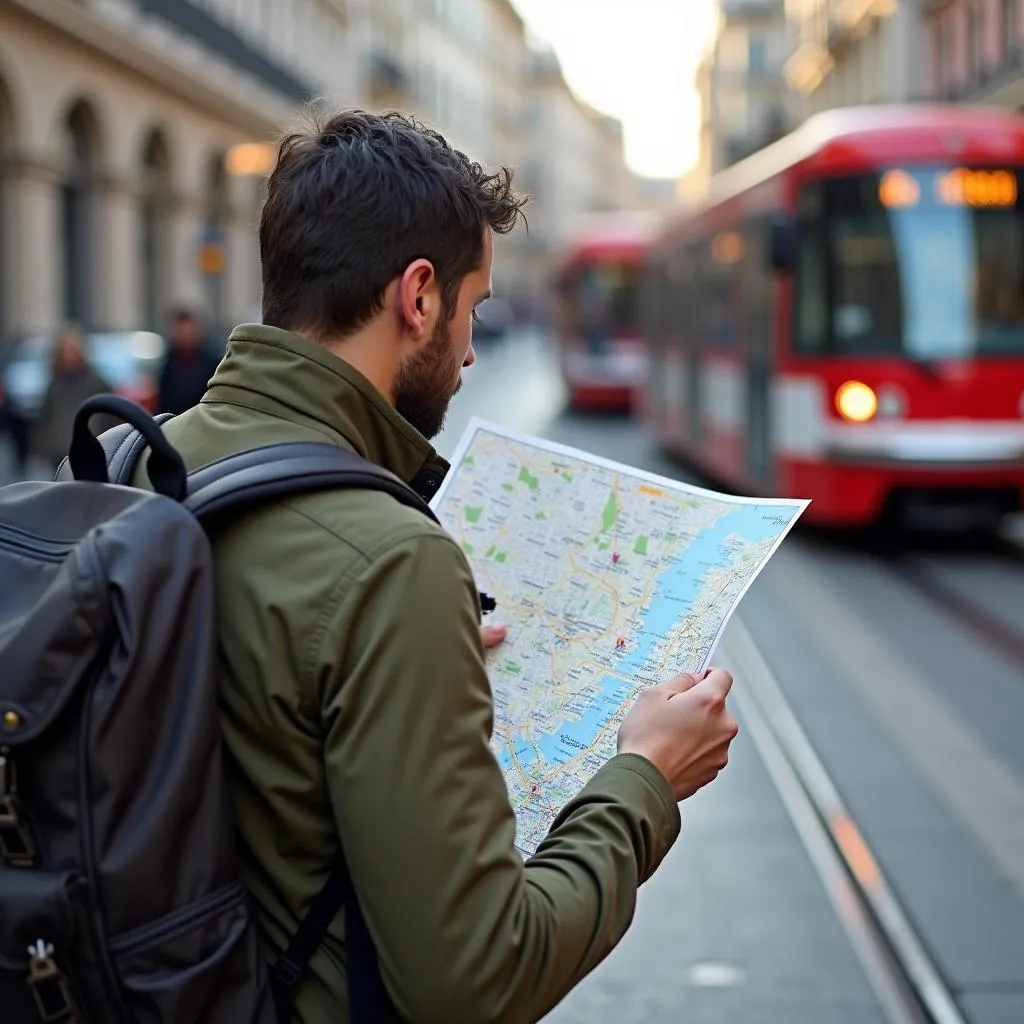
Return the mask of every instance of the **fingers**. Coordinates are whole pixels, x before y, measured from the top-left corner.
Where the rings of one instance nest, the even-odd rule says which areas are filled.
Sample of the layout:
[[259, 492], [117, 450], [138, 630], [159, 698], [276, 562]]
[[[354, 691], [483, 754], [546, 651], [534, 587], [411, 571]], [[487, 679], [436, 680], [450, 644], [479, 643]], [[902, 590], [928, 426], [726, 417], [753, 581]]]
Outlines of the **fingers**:
[[699, 687], [703, 690], [707, 690], [717, 695], [723, 700], [730, 691], [733, 679], [729, 673], [723, 670], [714, 668], [709, 668], [699, 673], [682, 673], [669, 681], [652, 689], [666, 691], [669, 697], [687, 692]]
[[501, 644], [507, 636], [507, 627], [499, 624], [488, 624], [481, 627], [481, 637], [485, 648], [493, 648]]
[[706, 677], [706, 673], [682, 673], [668, 681], [650, 688], [669, 697], [687, 692], [699, 683]]
[[707, 675], [691, 688], [705, 691], [718, 697], [723, 701], [728, 695], [732, 688], [733, 678], [729, 671], [713, 668], [708, 671]]

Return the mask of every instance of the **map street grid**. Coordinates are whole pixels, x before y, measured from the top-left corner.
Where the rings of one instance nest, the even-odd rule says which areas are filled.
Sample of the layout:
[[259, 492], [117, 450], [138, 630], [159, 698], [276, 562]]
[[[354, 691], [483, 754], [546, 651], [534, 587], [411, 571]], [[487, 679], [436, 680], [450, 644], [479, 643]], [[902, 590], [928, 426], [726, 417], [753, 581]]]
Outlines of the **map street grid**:
[[615, 752], [618, 726], [642, 689], [683, 672], [699, 672], [708, 667], [718, 641], [741, 598], [810, 502], [802, 500], [737, 497], [710, 492], [473, 418], [453, 454], [452, 469], [432, 503], [439, 520], [463, 548], [481, 589], [497, 599], [499, 619], [510, 627], [505, 642], [487, 655], [495, 706], [494, 751], [502, 768], [517, 821], [516, 847], [524, 857], [532, 856], [562, 808]]

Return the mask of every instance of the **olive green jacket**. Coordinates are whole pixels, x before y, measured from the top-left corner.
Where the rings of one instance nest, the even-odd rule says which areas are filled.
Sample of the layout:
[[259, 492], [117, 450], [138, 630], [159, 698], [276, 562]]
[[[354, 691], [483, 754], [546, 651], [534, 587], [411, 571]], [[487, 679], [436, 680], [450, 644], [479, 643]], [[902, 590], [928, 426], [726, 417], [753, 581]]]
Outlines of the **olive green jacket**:
[[[376, 491], [339, 491], [298, 496], [248, 514], [214, 537], [224, 728], [246, 876], [256, 903], [269, 959], [281, 952], [328, 874], [342, 842], [377, 951], [386, 988], [403, 1020], [444, 1024], [536, 1021], [613, 949], [632, 919], [637, 887], [651, 875], [679, 833], [679, 808], [665, 778], [645, 759], [630, 754], [613, 758], [564, 810], [536, 855], [525, 864], [514, 848], [514, 818], [501, 772], [489, 746], [494, 711], [480, 634], [478, 594], [469, 565], [456, 543], [429, 518]], [[354, 450], [432, 497], [449, 467], [359, 372], [318, 345], [273, 327], [245, 325], [233, 332], [224, 358], [201, 404], [167, 423], [165, 432], [192, 470], [236, 451], [287, 441], [326, 441]], [[339, 1024], [347, 1020], [343, 913], [300, 987], [294, 1019], [302, 1024]]]

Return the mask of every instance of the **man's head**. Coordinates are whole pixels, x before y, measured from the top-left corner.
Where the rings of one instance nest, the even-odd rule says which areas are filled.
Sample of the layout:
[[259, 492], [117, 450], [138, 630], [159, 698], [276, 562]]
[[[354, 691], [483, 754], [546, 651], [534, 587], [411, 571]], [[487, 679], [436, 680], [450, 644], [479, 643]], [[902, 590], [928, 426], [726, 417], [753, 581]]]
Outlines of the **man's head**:
[[263, 291], [263, 322], [299, 332], [341, 353], [391, 399], [398, 411], [427, 438], [440, 431], [448, 404], [460, 385], [461, 367], [473, 364], [472, 323], [475, 307], [491, 293], [492, 234], [512, 231], [525, 201], [512, 190], [510, 170], [488, 174], [434, 132], [401, 115], [346, 111], [316, 122], [307, 130], [290, 134], [282, 142], [270, 180], [260, 226]]
[[74, 374], [86, 365], [87, 358], [86, 354], [84, 333], [80, 325], [71, 321], [63, 323], [57, 333], [53, 363], [56, 370]]
[[197, 315], [187, 308], [180, 308], [173, 311], [170, 316], [171, 343], [177, 350], [186, 352], [198, 349], [202, 339], [200, 322]]

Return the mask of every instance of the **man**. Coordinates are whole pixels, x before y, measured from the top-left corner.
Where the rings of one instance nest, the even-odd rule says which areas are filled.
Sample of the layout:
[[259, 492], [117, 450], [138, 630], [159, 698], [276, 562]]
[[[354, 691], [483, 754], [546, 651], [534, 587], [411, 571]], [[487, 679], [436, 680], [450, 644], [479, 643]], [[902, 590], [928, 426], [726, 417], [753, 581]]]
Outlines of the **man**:
[[200, 320], [188, 309], [179, 309], [171, 315], [170, 350], [159, 379], [158, 412], [179, 414], [196, 405], [202, 397], [218, 365], [218, 359], [204, 348]]
[[[525, 865], [513, 847], [514, 819], [500, 769], [489, 748], [493, 715], [474, 578], [457, 543], [428, 518], [381, 493], [347, 490], [288, 499], [235, 522], [215, 537], [224, 729], [247, 880], [255, 899], [269, 959], [281, 953], [343, 846], [397, 1021], [532, 1022], [545, 1014], [615, 946], [632, 918], [637, 888], [658, 866], [679, 831], [678, 803], [718, 774], [737, 728], [723, 706], [732, 679], [725, 673], [677, 680], [646, 693], [620, 727], [618, 754], [565, 809], [535, 856]], [[462, 370], [475, 362], [471, 339], [474, 309], [491, 291], [492, 234], [511, 231], [522, 209], [507, 171], [488, 176], [434, 133], [401, 116], [346, 112], [284, 139], [269, 184], [260, 226], [264, 325], [235, 328], [224, 360], [199, 406], [168, 423], [166, 433], [192, 469], [246, 448], [287, 441], [332, 441], [388, 468], [430, 498], [448, 469], [426, 440], [439, 432]], [[339, 916], [298, 992], [295, 1020], [305, 1024], [347, 1020], [343, 914]]]

